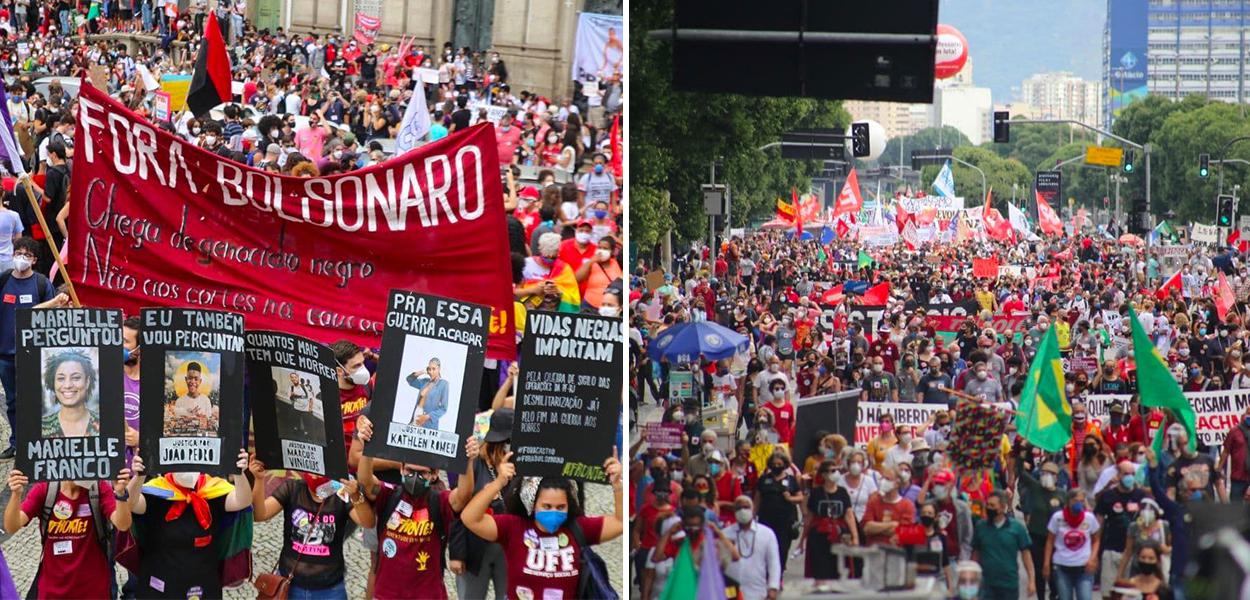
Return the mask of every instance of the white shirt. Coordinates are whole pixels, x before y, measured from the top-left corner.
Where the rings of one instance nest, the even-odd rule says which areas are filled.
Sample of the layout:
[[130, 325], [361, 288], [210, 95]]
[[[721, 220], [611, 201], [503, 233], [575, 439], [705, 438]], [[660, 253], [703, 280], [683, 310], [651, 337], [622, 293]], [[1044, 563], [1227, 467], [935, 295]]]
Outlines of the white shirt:
[[726, 570], [726, 574], [738, 581], [743, 600], [762, 600], [767, 598], [769, 589], [780, 590], [781, 578], [781, 560], [778, 541], [774, 532], [768, 527], [754, 520], [746, 530], [736, 523], [723, 531], [724, 535], [735, 543], [741, 558], [731, 563]]
[[1064, 514], [1061, 509], [1053, 514], [1048, 525], [1048, 530], [1055, 538], [1052, 562], [1056, 565], [1073, 567], [1086, 565], [1090, 558], [1092, 537], [1100, 528], [1097, 518], [1089, 510], [1085, 510], [1083, 522], [1076, 528], [1070, 527], [1064, 518]]

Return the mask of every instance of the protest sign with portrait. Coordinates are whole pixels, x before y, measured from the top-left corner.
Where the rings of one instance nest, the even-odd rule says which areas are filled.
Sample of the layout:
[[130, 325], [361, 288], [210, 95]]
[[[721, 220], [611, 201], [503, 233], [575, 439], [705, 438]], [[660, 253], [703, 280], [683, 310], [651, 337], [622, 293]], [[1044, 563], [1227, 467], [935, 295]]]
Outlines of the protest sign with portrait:
[[365, 455], [415, 463], [462, 474], [468, 466], [463, 446], [472, 432], [485, 358], [490, 307], [442, 297], [392, 290], [389, 299], [376, 384], [369, 414], [374, 426], [374, 435], [364, 448]]
[[326, 346], [299, 336], [274, 331], [247, 331], [246, 336], [247, 369], [249, 376], [249, 394], [257, 457], [268, 467], [295, 470], [340, 479], [348, 475], [333, 351]]
[[141, 364], [141, 454], [149, 471], [159, 473], [178, 471], [196, 471], [216, 475], [233, 474], [238, 450], [244, 443], [244, 419], [242, 398], [244, 337], [242, 315], [226, 312], [184, 308], [148, 308], [141, 312], [142, 327], [141, 340], [144, 359]]
[[121, 310], [64, 308], [60, 309], [23, 309], [17, 313], [18, 350], [15, 360], [18, 373], [37, 375], [18, 377], [17, 456], [15, 466], [33, 481], [110, 480], [125, 466], [123, 435], [122, 316]]
[[516, 423], [513, 430], [512, 449], [519, 474], [535, 476], [561, 476], [599, 483], [608, 482], [601, 463], [611, 455], [621, 411], [623, 328], [619, 319], [579, 314], [531, 311], [528, 316], [522, 345], [516, 402]]

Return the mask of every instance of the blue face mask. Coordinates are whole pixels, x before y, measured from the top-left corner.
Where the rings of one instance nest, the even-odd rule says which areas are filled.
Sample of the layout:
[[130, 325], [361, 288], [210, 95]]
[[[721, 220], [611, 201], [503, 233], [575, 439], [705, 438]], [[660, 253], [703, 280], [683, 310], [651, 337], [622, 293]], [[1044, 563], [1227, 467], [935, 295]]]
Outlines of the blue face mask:
[[605, 210], [594, 210], [593, 215], [598, 219], [603, 219], [607, 217], [608, 212]]
[[604, 165], [600, 164], [596, 164], [594, 167], [594, 172], [597, 174], [601, 174], [603, 173], [605, 169]]
[[720, 474], [721, 468], [719, 464], [713, 464], [709, 466], [709, 471], [712, 476], [716, 476]]
[[1129, 489], [1133, 488], [1136, 482], [1134, 475], [1126, 475], [1121, 477], [1121, 484], [1124, 488]]
[[127, 348], [123, 347], [123, 362], [128, 362], [131, 356], [131, 350]]
[[1083, 502], [1074, 502], [1071, 507], [1071, 511], [1078, 514], [1083, 513], [1085, 508]]
[[567, 518], [568, 514], [566, 511], [550, 510], [538, 511], [535, 514], [535, 519], [547, 532], [554, 533], [563, 525]]

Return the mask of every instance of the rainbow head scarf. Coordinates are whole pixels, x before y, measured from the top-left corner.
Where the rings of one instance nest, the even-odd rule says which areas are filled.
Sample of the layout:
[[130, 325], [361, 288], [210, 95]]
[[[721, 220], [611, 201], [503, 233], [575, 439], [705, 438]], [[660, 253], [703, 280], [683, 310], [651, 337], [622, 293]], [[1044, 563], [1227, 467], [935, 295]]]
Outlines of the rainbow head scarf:
[[[560, 291], [560, 300], [557, 312], [580, 313], [581, 300], [578, 282], [571, 267], [566, 263], [558, 259], [553, 259], [550, 264], [550, 271], [545, 277], [523, 281], [523, 285], [527, 286], [544, 281], [552, 281]], [[535, 294], [526, 299], [526, 304], [531, 308], [537, 308], [542, 303], [542, 295]], [[547, 259], [537, 258], [545, 264]]]
[[166, 515], [166, 521], [173, 521], [180, 517], [188, 506], [191, 506], [200, 525], [207, 530], [212, 523], [212, 517], [207, 501], [226, 495], [233, 491], [234, 486], [222, 478], [208, 476], [201, 473], [194, 489], [183, 488], [175, 482], [172, 473], [167, 473], [161, 477], [152, 479], [143, 486], [143, 492], [168, 500], [172, 503]]

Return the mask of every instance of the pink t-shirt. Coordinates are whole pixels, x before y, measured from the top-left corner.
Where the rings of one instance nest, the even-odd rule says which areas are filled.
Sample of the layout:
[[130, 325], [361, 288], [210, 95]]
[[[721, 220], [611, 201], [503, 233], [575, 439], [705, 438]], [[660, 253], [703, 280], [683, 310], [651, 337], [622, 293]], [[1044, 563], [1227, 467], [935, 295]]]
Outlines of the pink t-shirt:
[[323, 157], [323, 147], [327, 135], [323, 127], [319, 125], [308, 127], [299, 131], [295, 135], [295, 142], [296, 146], [302, 155], [315, 161]]
[[495, 129], [497, 140], [497, 149], [500, 166], [505, 166], [511, 164], [514, 152], [520, 143], [521, 137], [521, 129], [517, 125], [513, 124], [506, 131], [501, 127], [497, 125]]

